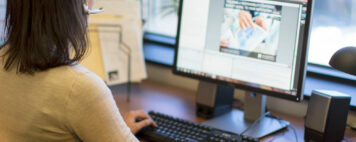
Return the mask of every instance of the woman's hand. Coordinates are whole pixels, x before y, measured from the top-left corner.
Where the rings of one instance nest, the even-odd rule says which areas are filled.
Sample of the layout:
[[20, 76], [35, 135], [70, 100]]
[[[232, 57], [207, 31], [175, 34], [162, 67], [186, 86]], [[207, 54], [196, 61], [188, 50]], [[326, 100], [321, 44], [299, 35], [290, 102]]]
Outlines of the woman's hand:
[[[157, 127], [157, 124], [152, 120], [150, 116], [146, 114], [143, 110], [139, 110], [135, 111], [131, 111], [127, 113], [124, 117], [124, 120], [129, 128], [130, 128], [132, 133], [135, 134], [140, 130], [145, 127], [150, 125], [154, 125], [152, 126]], [[141, 121], [138, 121], [139, 120]]]
[[252, 17], [250, 13], [243, 10], [239, 10], [241, 11], [238, 14], [239, 20], [239, 24], [240, 28], [244, 30], [245, 29], [249, 27], [252, 27], [253, 29], [255, 28], [253, 24]]

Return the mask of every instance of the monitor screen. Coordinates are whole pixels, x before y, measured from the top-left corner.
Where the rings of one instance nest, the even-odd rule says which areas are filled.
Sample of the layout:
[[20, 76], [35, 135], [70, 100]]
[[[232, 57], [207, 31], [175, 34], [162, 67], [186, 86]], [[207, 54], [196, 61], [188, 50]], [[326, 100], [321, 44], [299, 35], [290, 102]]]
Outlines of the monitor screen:
[[305, 62], [308, 40], [310, 16], [311, 6], [305, 1], [257, 0], [181, 0], [179, 22], [176, 47], [176, 51], [174, 72], [178, 74], [192, 77], [204, 80], [214, 81], [250, 91], [266, 94], [298, 101], [302, 100], [303, 81], [305, 76]]

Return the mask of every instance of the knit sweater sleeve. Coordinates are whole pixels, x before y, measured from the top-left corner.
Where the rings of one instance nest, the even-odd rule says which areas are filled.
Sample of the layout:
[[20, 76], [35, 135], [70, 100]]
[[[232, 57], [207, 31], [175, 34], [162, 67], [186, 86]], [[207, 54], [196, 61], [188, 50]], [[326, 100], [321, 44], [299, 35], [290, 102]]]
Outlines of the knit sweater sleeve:
[[68, 127], [78, 138], [85, 142], [130, 142], [138, 142], [137, 138], [132, 134], [129, 128], [124, 121], [114, 100], [112, 94], [110, 90], [106, 85], [99, 77], [94, 74], [89, 72], [90, 73], [82, 73], [76, 76], [75, 80], [73, 83], [71, 92], [67, 100], [67, 105], [63, 107], [65, 107], [65, 121], [67, 121]]

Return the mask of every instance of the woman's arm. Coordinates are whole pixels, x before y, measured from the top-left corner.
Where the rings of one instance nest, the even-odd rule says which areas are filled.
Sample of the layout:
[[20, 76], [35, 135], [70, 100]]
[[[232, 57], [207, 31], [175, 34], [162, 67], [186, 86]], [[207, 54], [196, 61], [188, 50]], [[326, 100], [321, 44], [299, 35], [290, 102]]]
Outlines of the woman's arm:
[[[117, 142], [121, 141], [130, 142], [136, 142], [138, 141], [135, 137], [131, 131], [136, 131], [136, 128], [131, 130], [130, 129], [125, 122], [119, 111], [111, 93], [111, 92], [102, 80], [98, 77], [92, 73], [86, 73], [88, 74], [78, 75], [75, 80], [76, 80], [73, 84], [72, 92], [70, 94], [67, 99], [67, 104], [64, 108], [65, 116], [64, 124], [66, 124], [67, 128], [73, 133], [80, 139], [85, 142]], [[144, 123], [146, 124], [141, 126], [149, 125], [149, 123]], [[131, 118], [136, 119], [136, 116]]]

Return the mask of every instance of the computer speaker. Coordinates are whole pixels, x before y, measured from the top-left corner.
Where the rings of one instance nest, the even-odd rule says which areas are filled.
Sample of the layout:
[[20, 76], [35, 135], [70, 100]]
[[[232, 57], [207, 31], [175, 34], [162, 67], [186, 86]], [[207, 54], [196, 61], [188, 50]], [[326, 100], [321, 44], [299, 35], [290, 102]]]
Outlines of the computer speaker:
[[350, 102], [351, 98], [350, 96], [339, 92], [334, 91], [318, 90], [314, 90], [309, 101], [306, 118], [305, 119], [305, 131], [304, 138], [306, 142], [339, 142], [343, 140], [346, 124], [349, 107]]
[[232, 109], [232, 105], [234, 92], [234, 88], [218, 85], [217, 84], [204, 81], [200, 81], [196, 97], [196, 102], [197, 106], [196, 109], [197, 116], [205, 118], [209, 118], [216, 117], [231, 111]]

